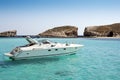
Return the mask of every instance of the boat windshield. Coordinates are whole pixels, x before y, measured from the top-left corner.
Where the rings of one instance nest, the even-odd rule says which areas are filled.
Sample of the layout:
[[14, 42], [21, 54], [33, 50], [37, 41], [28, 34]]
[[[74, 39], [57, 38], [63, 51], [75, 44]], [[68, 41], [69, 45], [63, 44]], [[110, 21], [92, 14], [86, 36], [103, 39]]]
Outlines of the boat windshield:
[[48, 40], [40, 40], [37, 42], [44, 44], [49, 44], [52, 43]]
[[27, 36], [26, 39], [30, 44], [37, 44], [39, 42], [37, 40], [33, 39], [29, 36]]

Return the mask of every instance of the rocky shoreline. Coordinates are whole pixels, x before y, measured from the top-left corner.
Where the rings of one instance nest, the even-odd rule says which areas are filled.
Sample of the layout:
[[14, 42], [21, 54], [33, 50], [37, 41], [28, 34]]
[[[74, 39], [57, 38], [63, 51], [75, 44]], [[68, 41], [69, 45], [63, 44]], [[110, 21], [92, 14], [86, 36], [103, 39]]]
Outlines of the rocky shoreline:
[[5, 31], [0, 33], [0, 37], [13, 37], [17, 35], [17, 31], [15, 30], [11, 30], [9, 31]]
[[[0, 36], [0, 38], [26, 38], [24, 37], [29, 36], [33, 38], [74, 38], [72, 37], [44, 37], [33, 35], [24, 35], [20, 36], [12, 36], [8, 37], [4, 36]], [[87, 37], [83, 36], [79, 35], [81, 36], [78, 35], [78, 37], [73, 37], [76, 38], [88, 38], [101, 39], [120, 39], [120, 37]]]
[[86, 27], [84, 31], [84, 36], [89, 37], [120, 37], [120, 23], [116, 23], [114, 24], [108, 25], [94, 26]]
[[69, 25], [65, 26], [55, 27], [51, 29], [49, 29], [43, 32], [36, 35], [17, 35], [17, 30], [13, 30], [2, 32], [0, 33], [0, 37], [4, 37], [4, 38], [8, 37], [19, 38], [29, 36], [36, 38], [112, 38], [110, 39], [115, 38], [120, 38], [120, 23], [116, 23], [114, 24], [109, 25], [95, 26], [91, 26], [87, 27], [84, 29], [84, 33], [83, 34], [85, 35], [78, 35], [78, 27], [74, 26], [69, 26], [71, 25], [67, 26]]
[[56, 27], [45, 31], [45, 32], [38, 34], [39, 36], [44, 37], [74, 37], [72, 38], [77, 37], [78, 37], [78, 28], [74, 26], [59, 26], [61, 27]]

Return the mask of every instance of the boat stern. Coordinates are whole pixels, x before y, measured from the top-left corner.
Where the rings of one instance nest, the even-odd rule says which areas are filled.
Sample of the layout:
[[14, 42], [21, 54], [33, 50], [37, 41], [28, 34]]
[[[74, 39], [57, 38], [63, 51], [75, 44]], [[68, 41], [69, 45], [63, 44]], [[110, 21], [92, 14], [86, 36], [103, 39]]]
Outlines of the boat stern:
[[84, 45], [79, 45], [79, 47], [84, 47]]
[[77, 44], [71, 44], [71, 46], [80, 48], [84, 46], [85, 45]]

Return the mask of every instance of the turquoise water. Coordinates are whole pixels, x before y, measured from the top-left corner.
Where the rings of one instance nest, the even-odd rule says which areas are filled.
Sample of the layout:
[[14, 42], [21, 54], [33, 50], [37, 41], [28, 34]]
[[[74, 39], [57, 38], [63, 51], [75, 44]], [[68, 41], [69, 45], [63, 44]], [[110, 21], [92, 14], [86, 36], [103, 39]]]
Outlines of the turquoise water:
[[60, 38], [50, 38], [50, 40], [64, 43], [65, 42], [71, 42], [83, 44], [84, 46], [81, 50], [77, 51], [75, 55], [60, 56], [43, 58], [35, 59], [24, 60], [12, 61], [8, 59], [9, 58], [3, 56], [3, 53], [11, 51], [14, 47], [26, 44], [27, 43], [25, 39], [23, 38], [0, 38], [0, 80], [120, 80], [120, 39], [93, 39], [75, 38], [66, 38], [68, 39]]

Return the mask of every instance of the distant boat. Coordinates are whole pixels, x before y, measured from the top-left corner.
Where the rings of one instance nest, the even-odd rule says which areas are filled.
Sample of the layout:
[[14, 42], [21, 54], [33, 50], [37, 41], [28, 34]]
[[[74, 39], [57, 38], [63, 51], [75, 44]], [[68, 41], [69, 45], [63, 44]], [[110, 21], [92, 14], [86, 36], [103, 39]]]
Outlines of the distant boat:
[[26, 40], [30, 43], [24, 46], [19, 46], [14, 49], [10, 52], [9, 53], [5, 53], [4, 55], [9, 57], [9, 58], [13, 60], [24, 59], [32, 58], [37, 57], [53, 56], [61, 55], [66, 54], [72, 54], [74, 53], [82, 47], [83, 47], [83, 45], [77, 44], [70, 44], [66, 43], [62, 44], [62, 43], [51, 42], [48, 40], [44, 40], [38, 41], [34, 39], [30, 38], [32, 37], [27, 36], [26, 39]]

